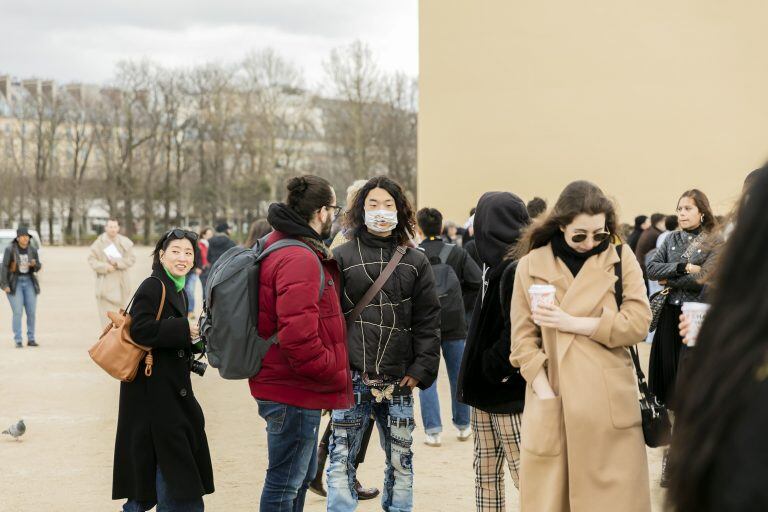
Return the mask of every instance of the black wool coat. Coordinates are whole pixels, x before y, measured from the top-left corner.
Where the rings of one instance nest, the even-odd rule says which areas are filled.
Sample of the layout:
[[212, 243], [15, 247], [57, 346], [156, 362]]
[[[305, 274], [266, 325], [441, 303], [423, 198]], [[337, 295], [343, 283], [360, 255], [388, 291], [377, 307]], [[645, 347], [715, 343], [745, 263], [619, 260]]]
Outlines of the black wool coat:
[[[114, 459], [113, 488], [113, 499], [134, 499], [144, 501], [156, 501], [156, 467], [160, 468], [167, 483], [170, 495], [177, 499], [190, 499], [214, 492], [212, 465], [205, 431], [203, 412], [193, 393], [190, 375], [190, 361], [192, 350], [184, 289], [176, 293], [174, 285], [162, 267], [155, 267], [153, 274], [139, 286], [130, 312], [132, 317], [131, 336], [138, 343], [152, 348], [154, 363], [151, 377], [144, 376], [145, 365], [142, 359], [135, 381], [121, 384], [118, 420]], [[166, 297], [159, 322], [155, 320], [161, 298], [162, 288], [158, 278], [166, 285]]]
[[516, 414], [523, 411], [526, 385], [518, 369], [512, 366], [509, 360], [511, 347], [510, 304], [517, 262], [506, 260], [487, 271], [487, 288], [484, 297], [478, 297], [469, 330], [458, 381], [458, 399], [463, 403], [490, 413]]

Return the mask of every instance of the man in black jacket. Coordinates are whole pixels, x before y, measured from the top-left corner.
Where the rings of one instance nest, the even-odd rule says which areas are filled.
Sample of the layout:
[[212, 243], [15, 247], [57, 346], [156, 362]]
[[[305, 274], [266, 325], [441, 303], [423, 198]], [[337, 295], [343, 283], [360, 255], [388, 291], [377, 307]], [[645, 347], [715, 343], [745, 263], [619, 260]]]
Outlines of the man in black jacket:
[[[412, 434], [414, 427], [412, 388], [425, 389], [432, 385], [438, 373], [440, 344], [440, 305], [430, 264], [423, 252], [407, 245], [413, 233], [413, 212], [401, 186], [384, 176], [370, 179], [357, 194], [346, 215], [346, 226], [352, 234], [351, 240], [336, 249], [333, 254], [342, 272], [342, 308], [347, 321], [347, 337], [355, 403], [351, 409], [332, 411], [333, 431], [329, 450], [328, 489], [328, 511], [355, 511], [358, 499], [355, 487], [355, 460], [367, 425], [373, 415], [377, 424], [386, 457], [386, 466], [382, 500], [384, 510], [412, 511], [413, 506]], [[363, 299], [370, 288], [388, 267], [394, 271], [366, 305]], [[358, 305], [360, 313], [356, 318], [350, 318]]]
[[213, 266], [220, 257], [228, 250], [237, 245], [230, 237], [231, 228], [225, 221], [216, 226], [216, 233], [209, 241], [208, 258], [209, 264], [209, 268]]
[[477, 249], [484, 266], [484, 288], [473, 315], [459, 377], [459, 400], [472, 406], [472, 428], [475, 436], [474, 445], [475, 490], [477, 511], [505, 510], [504, 483], [504, 459], [509, 466], [514, 484], [518, 487], [520, 429], [526, 385], [518, 370], [509, 361], [511, 345], [509, 311], [516, 264], [508, 256], [510, 249], [516, 244], [522, 231], [530, 222], [525, 203], [516, 195], [506, 192], [490, 192], [483, 195], [479, 201], [474, 221]]
[[[482, 285], [482, 275], [478, 266], [461, 247], [445, 243], [440, 236], [443, 225], [443, 215], [435, 208], [423, 208], [417, 214], [417, 223], [420, 234], [424, 239], [420, 246], [433, 265], [447, 265], [457, 278], [455, 282], [460, 288], [454, 292], [463, 296], [476, 293]], [[441, 298], [442, 315], [441, 328], [441, 348], [449, 378], [452, 403], [452, 421], [458, 432], [458, 439], [465, 442], [471, 437], [470, 418], [470, 407], [457, 401], [457, 380], [465, 345], [467, 326], [465, 321], [463, 300], [458, 303], [459, 311], [446, 310], [445, 300]], [[426, 436], [426, 445], [436, 447], [441, 445], [440, 434], [442, 430], [437, 382], [419, 393], [423, 426]]]

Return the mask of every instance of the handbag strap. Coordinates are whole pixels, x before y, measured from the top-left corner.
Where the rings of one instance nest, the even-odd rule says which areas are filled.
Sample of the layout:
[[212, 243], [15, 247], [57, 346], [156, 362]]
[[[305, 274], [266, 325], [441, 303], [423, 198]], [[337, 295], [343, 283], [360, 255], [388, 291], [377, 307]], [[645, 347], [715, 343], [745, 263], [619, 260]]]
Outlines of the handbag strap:
[[[614, 267], [617, 279], [615, 285], [615, 297], [619, 311], [623, 303], [623, 281], [622, 258], [622, 245], [615, 246], [619, 259]], [[629, 351], [635, 368], [638, 381], [638, 386], [644, 398], [650, 397], [650, 391], [646, 382], [646, 379], [641, 367], [639, 356], [636, 346], [630, 346]]]
[[382, 272], [356, 305], [347, 320], [347, 324], [351, 325], [358, 319], [362, 312], [379, 292], [391, 276], [399, 263], [402, 259], [406, 252], [406, 246], [398, 246], [395, 251], [392, 257]]
[[[162, 280], [155, 276], [150, 276], [149, 279], [156, 279], [161, 284], [162, 290], [161, 294], [161, 298], [156, 315], [155, 321], [159, 321], [161, 316], [166, 297], [166, 287]], [[138, 293], [138, 288], [131, 298], [123, 311], [122, 316], [125, 316], [129, 310], [135, 298]]]

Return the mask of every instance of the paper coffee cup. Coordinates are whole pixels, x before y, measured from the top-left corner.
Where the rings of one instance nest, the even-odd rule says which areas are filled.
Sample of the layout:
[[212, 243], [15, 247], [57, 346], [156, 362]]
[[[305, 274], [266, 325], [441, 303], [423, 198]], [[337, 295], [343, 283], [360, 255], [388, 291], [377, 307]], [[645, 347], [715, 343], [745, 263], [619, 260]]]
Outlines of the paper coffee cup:
[[541, 305], [551, 305], [555, 303], [556, 288], [552, 285], [533, 285], [529, 288], [529, 292], [531, 303], [531, 312]]
[[682, 306], [682, 311], [686, 319], [690, 324], [686, 338], [688, 341], [687, 345], [690, 347], [695, 346], [700, 330], [710, 306], [707, 304], [695, 302], [685, 302]]

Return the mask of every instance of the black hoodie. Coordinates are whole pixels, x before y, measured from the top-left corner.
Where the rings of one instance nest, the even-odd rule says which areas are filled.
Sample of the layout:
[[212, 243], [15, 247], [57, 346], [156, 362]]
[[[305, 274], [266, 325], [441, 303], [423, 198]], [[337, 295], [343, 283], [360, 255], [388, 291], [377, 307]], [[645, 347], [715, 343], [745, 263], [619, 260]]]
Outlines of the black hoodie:
[[525, 382], [519, 373], [509, 362], [511, 344], [509, 311], [516, 262], [505, 258], [508, 251], [519, 239], [522, 231], [530, 222], [525, 203], [516, 195], [506, 192], [490, 192], [483, 195], [478, 204], [474, 222], [476, 244], [479, 256], [485, 267], [484, 279], [485, 293], [478, 299], [470, 326], [458, 382], [459, 400], [464, 403], [490, 413], [520, 413], [524, 407]]

